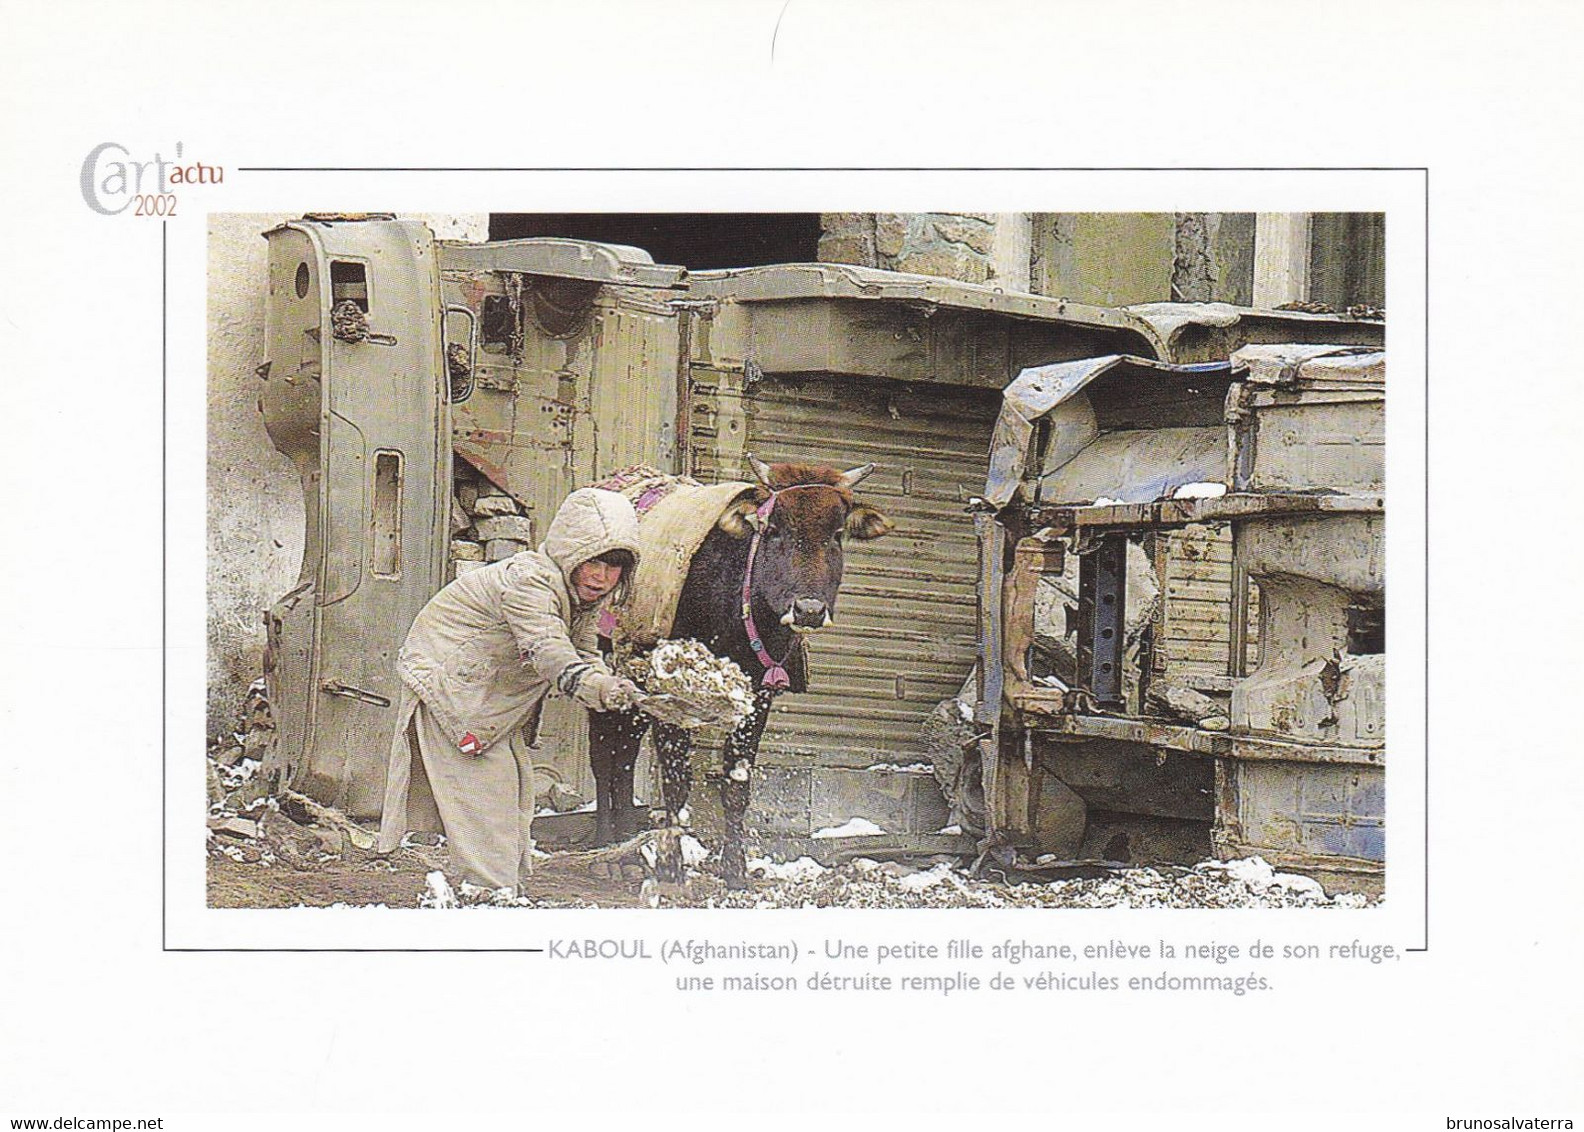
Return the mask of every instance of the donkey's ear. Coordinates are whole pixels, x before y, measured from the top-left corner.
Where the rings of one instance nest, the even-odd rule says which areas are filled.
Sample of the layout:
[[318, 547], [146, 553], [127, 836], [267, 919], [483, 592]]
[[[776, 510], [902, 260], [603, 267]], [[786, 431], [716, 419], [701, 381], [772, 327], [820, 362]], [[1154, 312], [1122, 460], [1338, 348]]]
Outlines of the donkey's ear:
[[859, 504], [854, 507], [848, 516], [845, 529], [847, 535], [856, 540], [870, 540], [884, 536], [895, 529], [894, 523], [877, 510], [866, 505]]
[[733, 502], [722, 514], [717, 523], [718, 528], [731, 537], [741, 539], [749, 537], [763, 524], [758, 514], [758, 506], [750, 496]]

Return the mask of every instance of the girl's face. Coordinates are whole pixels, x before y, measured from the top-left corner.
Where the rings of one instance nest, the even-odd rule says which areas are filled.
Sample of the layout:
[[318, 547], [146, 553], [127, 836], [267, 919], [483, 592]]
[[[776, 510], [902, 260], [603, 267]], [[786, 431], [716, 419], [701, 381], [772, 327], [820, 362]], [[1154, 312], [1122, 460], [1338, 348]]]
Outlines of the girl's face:
[[622, 565], [608, 563], [595, 558], [576, 567], [571, 574], [572, 585], [580, 602], [588, 604], [601, 600], [619, 584], [623, 571]]

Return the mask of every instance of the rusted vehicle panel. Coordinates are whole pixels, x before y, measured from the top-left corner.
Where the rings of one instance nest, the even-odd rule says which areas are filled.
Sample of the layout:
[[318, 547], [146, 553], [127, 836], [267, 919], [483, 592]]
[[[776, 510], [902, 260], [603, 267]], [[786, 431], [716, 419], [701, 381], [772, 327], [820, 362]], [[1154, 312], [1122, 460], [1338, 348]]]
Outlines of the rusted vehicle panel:
[[442, 352], [434, 242], [426, 226], [411, 222], [341, 223], [304, 220], [268, 232], [270, 279], [262, 409], [272, 440], [295, 461], [302, 481], [308, 528], [300, 585], [268, 612], [268, 676], [281, 724], [274, 760], [291, 784], [361, 817], [379, 813], [386, 755], [399, 691], [393, 662], [406, 624], [438, 586], [445, 566], [440, 535], [449, 476]]

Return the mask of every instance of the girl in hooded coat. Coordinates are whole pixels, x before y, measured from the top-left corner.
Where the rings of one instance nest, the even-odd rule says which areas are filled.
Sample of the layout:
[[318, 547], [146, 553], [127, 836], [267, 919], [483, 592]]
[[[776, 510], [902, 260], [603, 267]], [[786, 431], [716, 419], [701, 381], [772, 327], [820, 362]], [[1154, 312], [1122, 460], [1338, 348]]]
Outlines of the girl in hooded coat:
[[534, 799], [530, 757], [511, 737], [522, 725], [535, 723], [543, 698], [552, 686], [594, 711], [622, 710], [636, 703], [638, 688], [608, 671], [595, 652], [599, 609], [623, 600], [638, 560], [638, 526], [632, 504], [617, 493], [592, 488], [573, 491], [556, 513], [541, 547], [463, 574], [433, 597], [416, 618], [397, 660], [403, 690], [388, 770], [379, 851], [394, 852], [409, 828], [433, 829], [437, 816], [461, 880], [491, 888], [515, 890], [531, 870], [530, 828]]

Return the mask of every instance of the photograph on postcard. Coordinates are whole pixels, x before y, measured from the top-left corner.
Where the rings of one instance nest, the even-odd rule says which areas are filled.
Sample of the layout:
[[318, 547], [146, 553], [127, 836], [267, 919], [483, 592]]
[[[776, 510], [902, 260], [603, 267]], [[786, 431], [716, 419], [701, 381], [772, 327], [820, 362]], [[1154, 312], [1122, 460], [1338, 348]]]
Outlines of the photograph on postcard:
[[209, 443], [207, 904], [213, 909], [318, 906], [600, 908], [1363, 907], [1385, 889], [1385, 214], [1378, 212], [793, 213], [497, 213], [211, 214], [208, 243]]

